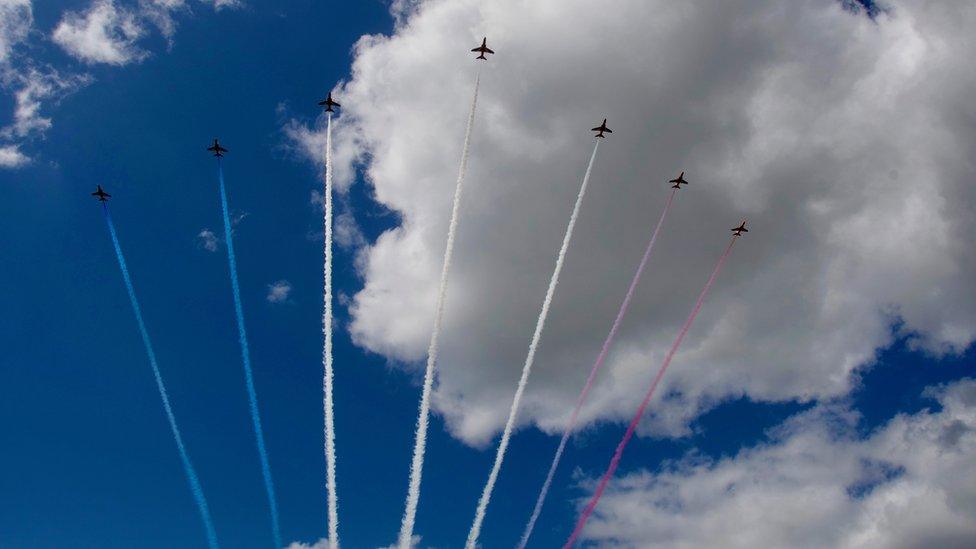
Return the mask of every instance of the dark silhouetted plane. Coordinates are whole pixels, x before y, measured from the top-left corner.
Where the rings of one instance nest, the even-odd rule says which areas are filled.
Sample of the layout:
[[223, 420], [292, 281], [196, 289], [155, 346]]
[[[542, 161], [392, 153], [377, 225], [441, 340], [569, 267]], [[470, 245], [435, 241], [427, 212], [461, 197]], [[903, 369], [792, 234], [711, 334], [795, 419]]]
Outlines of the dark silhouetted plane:
[[97, 200], [101, 202], [107, 202], [107, 199], [112, 196], [105, 192], [100, 185], [97, 185], [97, 188], [95, 192], [91, 193], [91, 195], [97, 197]]
[[215, 138], [212, 146], [208, 147], [206, 150], [214, 152], [213, 156], [218, 157], [222, 157], [224, 152], [229, 152], [228, 150], [222, 147], [219, 143], [217, 138]]
[[731, 230], [736, 237], [740, 236], [745, 232], [750, 232], [745, 228], [746, 222], [744, 219], [741, 224], [737, 227], [732, 229]]
[[599, 133], [594, 137], [601, 138], [605, 138], [604, 132], [609, 133], [613, 133], [611, 129], [606, 126], [607, 119], [604, 119], [601, 125], [597, 127], [591, 129], [591, 130]]
[[669, 181], [671, 183], [673, 183], [672, 188], [680, 189], [682, 184], [688, 185], [688, 182], [684, 178], [684, 172], [680, 172], [682, 173], [676, 178]]
[[479, 56], [475, 58], [478, 59], [487, 60], [486, 54], [494, 54], [495, 52], [487, 47], [486, 42], [486, 37], [484, 37], [481, 45], [471, 50], [473, 52], [478, 52]]
[[325, 112], [335, 112], [332, 107], [341, 107], [341, 105], [333, 100], [330, 92], [325, 100], [318, 102], [318, 105], [326, 107]]

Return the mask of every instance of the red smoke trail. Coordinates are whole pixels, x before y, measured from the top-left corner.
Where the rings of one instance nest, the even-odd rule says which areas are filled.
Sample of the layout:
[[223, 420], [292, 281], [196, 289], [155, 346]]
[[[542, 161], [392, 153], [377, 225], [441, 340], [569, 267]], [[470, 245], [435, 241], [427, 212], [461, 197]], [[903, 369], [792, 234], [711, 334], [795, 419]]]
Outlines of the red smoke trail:
[[638, 283], [646, 266], [660, 230], [673, 202], [677, 189], [673, 189], [645, 250], [644, 254], [635, 273], [615, 319], [576, 403], [568, 424], [561, 439], [542, 488], [539, 494], [532, 514], [519, 543], [518, 549], [524, 549], [533, 530], [540, 513], [568, 440], [575, 428], [580, 410], [594, 382], [597, 373], [602, 366], [608, 354], [609, 348], [614, 340], [634, 294]]
[[651, 384], [649, 389], [616, 449], [608, 468], [601, 479], [597, 488], [581, 515], [572, 533], [564, 545], [562, 549], [571, 549], [599, 501], [610, 479], [614, 474], [619, 464], [623, 451], [633, 435], [646, 408], [666, 370], [700, 310], [704, 300], [730, 253], [738, 237], [734, 236], [719, 261], [699, 296], [693, 309], [683, 326]]

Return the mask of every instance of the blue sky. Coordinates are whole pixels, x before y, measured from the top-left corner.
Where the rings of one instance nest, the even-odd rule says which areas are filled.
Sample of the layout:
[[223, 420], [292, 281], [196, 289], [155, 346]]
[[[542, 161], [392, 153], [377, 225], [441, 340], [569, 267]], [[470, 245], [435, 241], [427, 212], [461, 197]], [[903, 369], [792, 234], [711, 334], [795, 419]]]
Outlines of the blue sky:
[[[0, 170], [3, 266], [0, 270], [0, 422], [0, 547], [204, 547], [205, 539], [159, 401], [99, 208], [88, 195], [98, 182], [114, 195], [110, 207], [181, 429], [210, 504], [220, 541], [224, 547], [266, 547], [272, 542], [268, 513], [247, 407], [224, 246], [209, 252], [198, 236], [204, 228], [222, 234], [214, 160], [202, 150], [216, 135], [230, 151], [224, 165], [232, 210], [238, 215], [235, 244], [258, 392], [285, 541], [312, 543], [326, 535], [321, 389], [321, 211], [309, 198], [321, 185], [318, 168], [304, 153], [322, 127], [315, 102], [341, 81], [339, 101], [353, 113], [338, 129], [342, 205], [368, 244], [409, 218], [417, 228], [427, 209], [398, 208], [389, 155], [372, 119], [344, 99], [364, 97], [384, 81], [401, 88], [372, 97], [423, 95], [430, 80], [462, 92], [452, 100], [418, 98], [420, 116], [444, 127], [451, 144], [435, 148], [423, 134], [415, 162], [434, 164], [428, 172], [405, 175], [417, 187], [415, 198], [445, 216], [443, 185], [453, 185], [460, 124], [470, 89], [470, 69], [454, 79], [422, 74], [423, 64], [385, 73], [377, 53], [352, 51], [362, 34], [424, 37], [422, 23], [396, 27], [384, 2], [250, 2], [217, 10], [203, 2], [176, 13], [171, 43], [148, 21], [136, 45], [146, 58], [118, 64], [87, 62], [49, 38], [67, 12], [89, 9], [87, 1], [32, 5], [32, 33], [17, 46], [4, 71], [38, 67], [86, 78], [68, 94], [43, 98], [41, 112], [53, 125], [18, 140], [29, 163]], [[845, 367], [822, 372], [837, 383], [802, 389], [803, 373], [781, 383], [695, 385], [700, 366], [774, 378], [815, 363], [782, 361], [782, 353], [818, 354], [783, 334], [785, 352], [761, 339], [726, 346], [739, 360], [714, 354], [725, 312], [759, 325], [784, 312], [807, 313], [768, 284], [766, 301], [785, 303], [768, 315], [750, 316], [741, 300], [761, 300], [750, 283], [796, 258], [775, 246], [814, 248], [802, 237], [767, 238], [749, 252], [751, 235], [740, 242], [699, 336], [671, 368], [690, 372], [665, 389], [675, 413], [648, 426], [629, 446], [618, 476], [655, 471], [682, 458], [734, 460], [741, 449], [777, 442], [773, 428], [822, 406], [839, 407], [857, 414], [854, 438], [867, 439], [899, 414], [940, 413], [943, 401], [925, 387], [953, 384], [973, 375], [971, 293], [954, 299], [922, 289], [950, 288], [972, 268], [971, 250], [950, 274], [915, 271], [912, 280], [849, 313], [851, 338], [812, 337], [817, 347], [844, 346]], [[486, 182], [509, 179], [548, 190], [538, 174], [549, 168], [578, 179], [590, 141], [555, 135], [566, 126], [539, 120], [555, 100], [502, 86], [521, 75], [486, 69], [484, 124], [473, 148], [471, 230], [461, 234], [457, 313], [447, 314], [459, 327], [446, 331], [444, 394], [433, 420], [416, 531], [426, 547], [462, 546], [504, 416], [518, 371], [491, 368], [523, 354], [550, 264], [551, 242], [537, 248], [539, 268], [506, 282], [529, 311], [507, 314], [483, 305], [499, 286], [471, 255], [479, 251], [498, 265], [532, 264], [521, 252], [471, 237], [510, 201], [517, 186], [489, 197]], [[419, 388], [417, 343], [388, 340], [369, 305], [360, 305], [355, 319], [348, 306], [369, 282], [384, 281], [360, 246], [336, 250], [336, 408], [341, 535], [348, 547], [380, 547], [394, 542], [400, 524]], [[566, 388], [557, 396], [540, 391], [512, 444], [481, 537], [484, 548], [516, 543], [558, 440], [557, 422], [580, 383], [621, 295], [649, 220], [630, 216], [634, 245], [599, 246], [604, 216], [626, 217], [607, 196], [629, 176], [625, 162], [641, 163], [628, 121], [594, 176], [597, 195], [580, 228], [582, 241], [567, 267], [566, 291], [556, 296], [552, 345], [578, 338], [564, 353], [580, 354], [580, 364], [559, 370], [561, 350], [542, 356], [540, 385], [559, 376]], [[604, 468], [652, 368], [634, 373], [635, 394], [607, 388], [570, 446], [533, 538], [535, 547], [560, 545], [573, 527], [578, 500]], [[627, 373], [631, 354], [655, 366], [705, 278], [722, 240], [683, 249], [679, 228], [693, 223], [694, 182], [680, 198], [674, 227], [662, 244], [663, 266], [687, 259], [688, 269], [656, 271], [640, 289], [665, 288], [674, 299], [637, 306], [634, 318], [660, 318], [660, 325], [634, 321], [624, 331], [618, 372]], [[781, 229], [774, 205], [785, 197], [760, 188], [767, 202], [734, 202], [726, 216], [701, 216], [721, 229], [744, 213]], [[527, 208], [542, 235], [564, 227], [565, 188], [552, 201]], [[605, 109], [621, 120], [628, 92], [608, 94], [581, 117], [598, 121]], [[494, 21], [510, 44], [521, 27], [496, 15], [457, 27], [473, 37]], [[799, 173], [831, 156], [812, 155], [812, 164], [765, 164], [763, 178]], [[720, 79], [743, 104], [762, 104], [762, 88]], [[655, 213], [664, 200], [642, 183], [633, 200]], [[509, 115], [518, 120], [513, 148], [496, 139]], [[467, 310], [484, 311], [485, 340], [475, 340]], [[0, 113], [13, 113], [17, 83], [9, 83], [0, 97]], [[535, 158], [504, 163], [520, 142], [538, 148]], [[570, 297], [589, 284], [600, 306], [592, 309]], [[292, 290], [278, 303], [268, 299], [269, 285], [286, 280]], [[736, 116], [701, 141], [719, 148]], [[864, 255], [895, 271], [902, 267], [872, 248]], [[467, 401], [492, 418], [482, 424], [461, 410]], [[475, 44], [438, 44], [435, 59]], [[708, 115], [710, 100], [689, 95], [688, 102]], [[864, 169], [889, 174], [883, 155]], [[402, 17], [437, 17], [423, 5]], [[311, 132], [304, 143], [287, 130], [299, 126]], [[595, 97], [588, 89], [569, 99], [575, 105]], [[506, 114], [504, 101], [518, 95], [519, 108]], [[863, 311], [885, 317], [882, 323], [862, 321]], [[963, 165], [953, 151], [943, 151], [949, 165]], [[716, 209], [724, 194], [699, 200]], [[355, 138], [369, 141], [354, 161]], [[860, 264], [847, 264], [849, 277], [858, 279]], [[613, 279], [598, 287], [586, 274]], [[674, 138], [692, 150], [692, 135]], [[404, 322], [426, 323], [426, 313]], [[441, 231], [446, 217], [429, 222]]]

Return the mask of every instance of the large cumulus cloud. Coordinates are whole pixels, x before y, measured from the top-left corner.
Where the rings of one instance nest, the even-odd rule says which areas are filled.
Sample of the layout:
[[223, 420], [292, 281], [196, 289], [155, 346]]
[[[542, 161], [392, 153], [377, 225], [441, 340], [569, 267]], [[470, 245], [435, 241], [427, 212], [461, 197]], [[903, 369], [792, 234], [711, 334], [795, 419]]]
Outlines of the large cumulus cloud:
[[[355, 46], [352, 76], [336, 92], [345, 107], [335, 133], [339, 176], [348, 185], [358, 160], [377, 201], [399, 214], [403, 223], [360, 251], [364, 288], [351, 300], [351, 332], [359, 345], [413, 369], [426, 349], [466, 110], [477, 65], [465, 51], [486, 35], [497, 54], [483, 66], [482, 91], [448, 301], [435, 405], [455, 435], [472, 444], [485, 444], [504, 421], [558, 244], [592, 143], [586, 130], [607, 116], [614, 133], [602, 147], [520, 417], [548, 431], [559, 431], [597, 351], [668, 191], [664, 182], [683, 169], [692, 184], [681, 191], [623, 330], [583, 414], [585, 423], [630, 416], [728, 237], [728, 229], [746, 216], [754, 229], [737, 247], [661, 389], [670, 397], [656, 403], [643, 433], [682, 434], [691, 418], [722, 399], [743, 395], [770, 401], [832, 397], [849, 391], [856, 368], [872, 361], [876, 351], [901, 335], [933, 353], [958, 352], [976, 335], [976, 260], [971, 252], [976, 109], [971, 102], [976, 4], [915, 0], [895, 1], [874, 20], [831, 0], [690, 2], [620, 0], [609, 6], [588, 0], [395, 2], [397, 25], [392, 36], [366, 36]], [[316, 144], [317, 133], [292, 126], [292, 135]]]
[[635, 472], [613, 482], [585, 531], [585, 536], [605, 547], [678, 548], [739, 547], [880, 549], [937, 547], [944, 548], [972, 547], [976, 539], [976, 462], [971, 458], [976, 450], [976, 382], [967, 380], [932, 391], [942, 409], [898, 416], [865, 440], [856, 436], [853, 427], [856, 417], [845, 408], [821, 407], [795, 417], [777, 429], [771, 442], [716, 462], [689, 457], [665, 467], [661, 472]]

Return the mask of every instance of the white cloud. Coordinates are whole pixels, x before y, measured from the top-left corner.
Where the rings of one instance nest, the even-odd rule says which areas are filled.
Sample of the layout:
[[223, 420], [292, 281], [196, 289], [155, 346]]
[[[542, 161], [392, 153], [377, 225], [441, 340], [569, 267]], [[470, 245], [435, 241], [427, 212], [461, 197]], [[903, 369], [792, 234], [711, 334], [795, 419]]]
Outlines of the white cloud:
[[280, 303], [288, 301], [292, 290], [292, 285], [286, 280], [280, 280], [268, 285], [268, 293], [266, 297], [267, 301], [271, 303]]
[[[137, 9], [130, 9], [116, 5], [115, 0], [94, 0], [86, 13], [66, 12], [51, 38], [73, 56], [88, 63], [105, 63], [119, 65], [142, 61], [150, 54], [137, 46], [137, 41], [146, 35], [145, 23], [150, 23], [157, 27], [171, 48], [177, 25], [175, 15], [179, 13], [190, 14], [192, 5], [186, 0], [139, 0]], [[243, 5], [237, 0], [199, 0], [204, 4], [210, 5], [216, 11]]]
[[[42, 102], [47, 99], [59, 100], [67, 94], [93, 81], [87, 74], [68, 75], [48, 65], [41, 65], [23, 53], [14, 55], [17, 46], [28, 40], [33, 23], [32, 4], [30, 0], [0, 0], [0, 82], [5, 90], [14, 96], [15, 107], [13, 121], [0, 130], [2, 156], [0, 167], [7, 168], [23, 166], [31, 160], [22, 150], [25, 141], [41, 136], [52, 124], [52, 119], [41, 114]], [[94, 0], [84, 12], [64, 11], [50, 38], [72, 56], [89, 64], [101, 63], [124, 65], [144, 59], [150, 54], [136, 44], [146, 33], [146, 24], [156, 25], [171, 47], [176, 27], [175, 14], [179, 12], [190, 13], [188, 0], [139, 0], [137, 7], [128, 8], [111, 0]], [[218, 8], [238, 4], [233, 2], [201, 0]]]
[[220, 11], [223, 9], [233, 9], [238, 8], [243, 6], [243, 0], [201, 0], [202, 3], [212, 4], [215, 11]]
[[[326, 135], [325, 128], [325, 116], [321, 116], [317, 121], [318, 126], [313, 129], [304, 124], [293, 119], [287, 121], [283, 129], [290, 151], [305, 159], [312, 161], [321, 172], [319, 179], [324, 181]], [[334, 147], [333, 156], [334, 181], [337, 186], [336, 190], [340, 193], [345, 192], [355, 174], [354, 165], [359, 163], [364, 149], [360, 146]], [[333, 135], [346, 131], [341, 118], [333, 119]], [[283, 113], [287, 110], [279, 105], [278, 112]], [[321, 192], [317, 198], [321, 201]], [[313, 202], [317, 199], [313, 194]]]
[[143, 60], [148, 56], [148, 52], [138, 47], [136, 42], [146, 33], [137, 14], [123, 7], [117, 6], [113, 0], [95, 0], [85, 13], [65, 12], [52, 34], [52, 39], [73, 57], [90, 64], [99, 63], [122, 65]]
[[[333, 234], [335, 241], [341, 248], [358, 250], [368, 243], [348, 206], [344, 201], [340, 206], [340, 212], [333, 217]], [[310, 202], [320, 210], [324, 208], [324, 197], [323, 193], [317, 190], [312, 190], [310, 198]], [[321, 232], [315, 233], [315, 240], [321, 240], [324, 238]]]
[[213, 231], [208, 228], [204, 228], [198, 233], [197, 238], [198, 246], [207, 251], [212, 252], [217, 252], [220, 242], [220, 240]]
[[[421, 540], [421, 536], [416, 534], [411, 537], [410, 546], [413, 548], [419, 547]], [[391, 545], [382, 547], [377, 549], [395, 549], [400, 546], [397, 544], [393, 544]]]
[[334, 217], [334, 234], [335, 242], [341, 247], [347, 249], [358, 249], [366, 244], [366, 240], [364, 236], [350, 211], [343, 211]]
[[[196, 236], [197, 245], [202, 249], [211, 252], [216, 252], [224, 242], [224, 239], [211, 229], [207, 227], [203, 227]], [[242, 221], [250, 215], [246, 212], [231, 212], [231, 225], [232, 233], [234, 233], [237, 227]]]
[[[967, 242], [976, 231], [976, 193], [969, 168], [976, 146], [969, 106], [976, 79], [971, 63], [976, 4], [900, 0], [874, 20], [845, 10], [840, 2], [749, 0], [703, 3], [621, 0], [610, 9], [586, 0], [433, 1], [397, 4], [400, 19], [393, 37], [365, 36], [356, 46], [351, 80], [335, 90], [344, 107], [335, 127], [337, 185], [346, 189], [360, 161], [378, 202], [402, 215], [403, 225], [382, 235], [361, 255], [364, 287], [351, 304], [353, 338], [361, 346], [394, 359], [418, 362], [427, 346], [466, 110], [477, 66], [467, 50], [485, 34], [497, 54], [486, 63], [449, 293], [435, 405], [455, 434], [471, 444], [486, 443], [504, 421], [559, 240], [591, 145], [586, 130], [606, 116], [615, 132], [601, 149], [520, 417], [551, 432], [562, 426], [620, 301], [668, 190], [663, 182], [683, 169], [692, 184], [682, 190], [607, 366], [583, 411], [583, 422], [629, 418], [737, 220], [748, 215], [754, 229], [738, 245], [661, 389], [676, 396], [658, 403], [644, 432], [682, 434], [690, 417], [724, 398], [746, 394], [755, 400], [818, 399], [847, 392], [852, 372], [892, 341], [892, 322], [931, 353], [954, 352], [969, 344], [976, 333], [976, 261]], [[293, 122], [285, 130], [316, 159], [321, 149], [321, 117], [313, 131]]]
[[6, 75], [7, 86], [16, 90], [14, 94], [15, 104], [13, 123], [0, 130], [0, 134], [7, 138], [21, 138], [43, 133], [51, 127], [52, 123], [51, 119], [40, 114], [43, 100], [54, 98], [58, 100], [66, 95], [91, 82], [91, 78], [86, 75], [63, 76], [51, 67], [44, 71], [32, 67], [19, 72], [11, 72]]
[[232, 229], [237, 227], [239, 225], [250, 215], [249, 212], [243, 211], [245, 212], [238, 212], [232, 213], [231, 218], [231, 223]]
[[0, 148], [0, 167], [7, 168], [18, 168], [30, 163], [30, 158], [21, 152], [18, 145], [2, 145]]
[[857, 437], [853, 424], [856, 419], [849, 411], [821, 407], [795, 417], [777, 429], [771, 442], [715, 462], [691, 456], [667, 466], [660, 472], [635, 472], [612, 482], [585, 531], [585, 537], [603, 547], [678, 548], [739, 547], [881, 549], [938, 547], [959, 549], [976, 545], [976, 381], [964, 380], [936, 393], [944, 409], [897, 417], [864, 440]]
[[176, 24], [173, 13], [180, 11], [189, 11], [189, 7], [185, 0], [140, 0], [139, 7], [140, 14], [155, 25], [167, 40], [170, 47], [173, 45], [173, 36], [176, 30]]
[[286, 549], [332, 549], [332, 545], [327, 538], [323, 538], [318, 541], [312, 544], [303, 543], [301, 542], [293, 542], [288, 545]]
[[[286, 549], [332, 549], [332, 546], [327, 538], [323, 538], [312, 544], [309, 544], [301, 542], [293, 542], [286, 547]], [[421, 537], [417, 535], [412, 537], [411, 546], [416, 547], [420, 544]], [[393, 545], [377, 548], [380, 549], [396, 549], [398, 546], [394, 543]]]
[[88, 75], [76, 75], [64, 76], [50, 66], [40, 70], [34, 67], [23, 67], [18, 69], [9, 69], [4, 71], [1, 79], [4, 89], [13, 90], [15, 104], [12, 122], [0, 130], [0, 137], [9, 142], [1, 145], [4, 151], [4, 159], [0, 163], [0, 167], [19, 167], [29, 162], [30, 158], [21, 151], [22, 142], [31, 138], [42, 137], [52, 125], [51, 119], [41, 114], [43, 102], [52, 99], [56, 102], [92, 81]]
[[321, 210], [324, 208], [325, 200], [324, 193], [320, 191], [313, 189], [310, 195], [309, 203], [314, 206]]
[[15, 46], [24, 41], [27, 37], [33, 22], [33, 17], [31, 0], [0, 0], [0, 66], [7, 63]]

